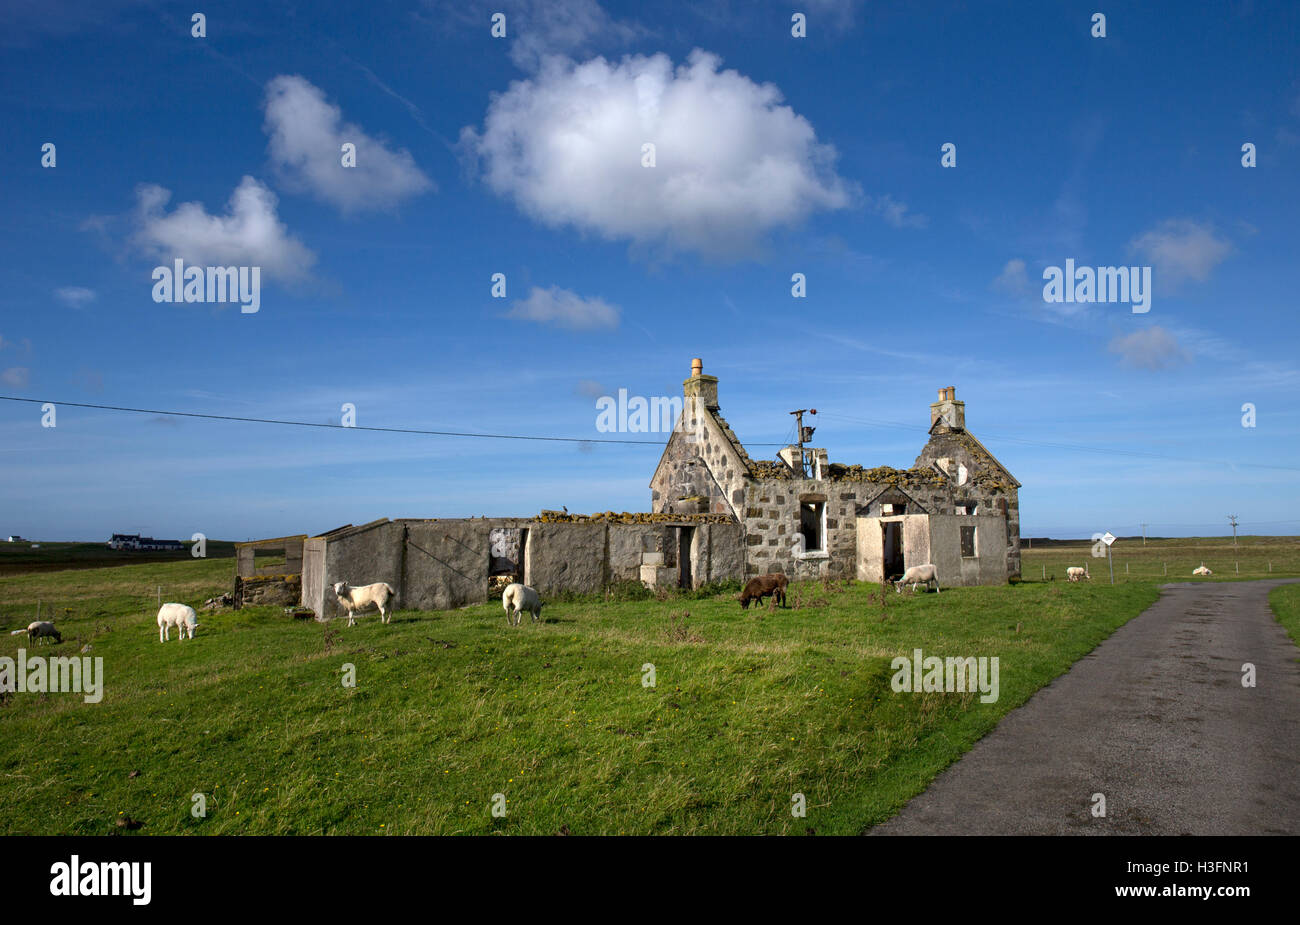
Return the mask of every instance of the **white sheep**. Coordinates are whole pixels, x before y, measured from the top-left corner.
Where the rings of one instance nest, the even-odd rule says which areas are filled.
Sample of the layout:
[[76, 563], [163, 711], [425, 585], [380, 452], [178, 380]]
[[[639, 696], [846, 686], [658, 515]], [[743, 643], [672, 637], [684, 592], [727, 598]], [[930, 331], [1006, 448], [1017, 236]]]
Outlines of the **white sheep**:
[[522, 611], [529, 611], [533, 622], [537, 622], [540, 618], [543, 605], [536, 590], [520, 583], [513, 583], [505, 588], [502, 597], [502, 601], [506, 614], [508, 625], [519, 625]]
[[157, 623], [159, 628], [160, 642], [169, 641], [170, 628], [174, 627], [178, 628], [178, 640], [184, 640], [188, 632], [188, 638], [193, 639], [195, 631], [199, 626], [196, 611], [190, 606], [177, 603], [166, 603], [161, 606], [157, 616]]
[[57, 630], [52, 622], [46, 621], [36, 621], [29, 624], [25, 630], [12, 631], [10, 635], [17, 635], [25, 632], [29, 638], [29, 642], [44, 638], [52, 638], [57, 643], [62, 643], [61, 633]]
[[1211, 570], [1205, 567], [1203, 562], [1197, 569], [1193, 570], [1193, 575], [1204, 576], [1209, 576], [1213, 574]]
[[1066, 571], [1069, 582], [1076, 582], [1084, 579], [1091, 580], [1086, 564], [1084, 567], [1068, 567]]
[[395, 600], [397, 593], [393, 587], [383, 582], [351, 587], [345, 582], [338, 582], [333, 585], [333, 590], [340, 605], [347, 610], [349, 627], [355, 624], [355, 612], [366, 610], [373, 606], [379, 610], [382, 623], [386, 624], [391, 621], [391, 610], [390, 603]]
[[932, 583], [936, 593], [940, 593], [936, 567], [932, 564], [923, 564], [908, 568], [900, 579], [895, 582], [895, 590], [901, 594], [901, 587], [906, 584], [911, 584], [914, 593], [918, 584], [926, 584], [928, 588]]

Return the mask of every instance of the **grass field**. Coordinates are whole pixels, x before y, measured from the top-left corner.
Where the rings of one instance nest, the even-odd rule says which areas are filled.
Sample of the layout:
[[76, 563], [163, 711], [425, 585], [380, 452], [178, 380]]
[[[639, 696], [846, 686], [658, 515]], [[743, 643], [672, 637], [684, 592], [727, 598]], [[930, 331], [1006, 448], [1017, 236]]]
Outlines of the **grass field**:
[[[1128, 581], [1185, 581], [1251, 579], [1300, 576], [1300, 537], [1243, 536], [1238, 538], [1235, 551], [1232, 538], [1204, 538], [1150, 539], [1143, 546], [1141, 538], [1120, 538], [1110, 549], [1116, 583]], [[1067, 566], [1088, 566], [1092, 582], [1110, 582], [1106, 556], [1094, 558], [1091, 554], [1093, 543], [1085, 540], [1051, 541], [1050, 545], [1026, 548], [1022, 542], [1022, 575], [1027, 580], [1041, 580], [1044, 575], [1064, 581]], [[1209, 579], [1193, 576], [1191, 572], [1203, 562], [1214, 573]]]
[[[33, 572], [106, 567], [144, 562], [173, 562], [191, 559], [188, 540], [184, 550], [176, 552], [115, 550], [102, 543], [67, 542], [39, 543], [39, 548], [33, 549], [30, 541], [15, 543], [0, 542], [0, 576]], [[207, 540], [207, 558], [232, 558], [235, 554], [232, 542]]]
[[[10, 694], [0, 701], [0, 833], [122, 833], [115, 820], [135, 819], [142, 834], [655, 833], [853, 834], [887, 818], [1014, 708], [1157, 598], [1155, 581], [1087, 582], [1050, 581], [899, 596], [868, 584], [791, 586], [790, 609], [741, 609], [730, 596], [551, 603], [543, 623], [508, 629], [498, 602], [447, 612], [399, 611], [388, 627], [369, 615], [356, 627], [290, 621], [275, 607], [201, 615], [195, 641], [158, 643], [155, 596], [195, 603], [231, 586], [232, 561], [193, 560], [0, 577], [0, 630], [27, 624], [39, 599], [52, 608], [66, 639], [58, 646], [28, 646], [24, 637], [0, 636], [0, 656], [78, 654], [104, 658], [103, 702], [88, 705], [76, 694]], [[894, 694], [890, 661], [916, 648], [928, 655], [1000, 657], [1000, 699], [985, 705], [976, 694]], [[1285, 539], [1274, 561], [1300, 573], [1300, 547]], [[1049, 572], [1078, 557], [1068, 549], [1041, 551]], [[807, 798], [807, 818], [793, 818], [789, 807], [796, 792]], [[490, 814], [495, 793], [509, 800], [504, 819]], [[206, 817], [191, 815], [193, 794], [204, 794]], [[657, 686], [643, 687], [644, 665], [653, 663]], [[355, 665], [355, 687], [343, 686], [344, 664]]]

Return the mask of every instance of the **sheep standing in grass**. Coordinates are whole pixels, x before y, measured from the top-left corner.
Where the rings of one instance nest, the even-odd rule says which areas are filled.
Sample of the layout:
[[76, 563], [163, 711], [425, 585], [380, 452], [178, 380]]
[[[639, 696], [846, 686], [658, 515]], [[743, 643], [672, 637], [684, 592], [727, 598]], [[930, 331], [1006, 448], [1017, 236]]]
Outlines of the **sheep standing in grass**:
[[[61, 633], [57, 630], [52, 622], [46, 621], [37, 621], [29, 624], [25, 631], [29, 638], [29, 642], [45, 638], [53, 639], [57, 643], [62, 643], [62, 638]], [[13, 634], [24, 632], [22, 629]]]
[[936, 593], [940, 593], [936, 567], [932, 564], [923, 564], [908, 568], [900, 579], [895, 582], [895, 590], [900, 593], [903, 585], [910, 584], [914, 593], [918, 584], [924, 584], [928, 587], [932, 584]]
[[190, 639], [194, 638], [195, 631], [198, 627], [197, 615], [195, 610], [187, 605], [176, 603], [167, 603], [162, 605], [158, 613], [157, 620], [160, 636], [160, 642], [168, 641], [171, 627], [176, 627], [178, 631], [178, 640], [183, 640], [187, 634]]
[[502, 601], [506, 614], [508, 625], [519, 625], [522, 611], [530, 611], [533, 623], [539, 620], [543, 605], [536, 590], [520, 583], [511, 583], [503, 592]]
[[1082, 567], [1068, 567], [1066, 571], [1069, 582], [1076, 582], [1085, 579], [1090, 580], [1090, 576], [1088, 573], [1087, 566]]
[[390, 603], [395, 600], [397, 592], [393, 587], [383, 582], [351, 587], [345, 582], [339, 582], [333, 585], [333, 590], [339, 603], [347, 612], [349, 626], [355, 625], [355, 613], [366, 610], [373, 606], [379, 610], [382, 623], [387, 624], [391, 621], [391, 610]]

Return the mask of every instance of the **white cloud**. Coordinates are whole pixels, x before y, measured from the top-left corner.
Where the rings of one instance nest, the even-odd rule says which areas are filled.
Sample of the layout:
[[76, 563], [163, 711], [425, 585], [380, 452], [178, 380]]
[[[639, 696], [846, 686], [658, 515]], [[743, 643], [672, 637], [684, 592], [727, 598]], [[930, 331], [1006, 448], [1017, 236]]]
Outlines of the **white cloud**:
[[542, 323], [553, 323], [567, 328], [580, 329], [616, 328], [620, 320], [620, 310], [599, 298], [584, 298], [571, 291], [553, 287], [549, 289], [533, 288], [527, 298], [514, 302], [506, 317]]
[[92, 301], [97, 297], [95, 291], [84, 287], [61, 287], [55, 290], [55, 296], [65, 303], [73, 307], [80, 307]]
[[[816, 210], [846, 208], [854, 189], [834, 172], [835, 149], [818, 141], [810, 123], [785, 105], [776, 86], [755, 83], [734, 70], [719, 71], [720, 58], [697, 49], [676, 70], [667, 55], [630, 56], [615, 64], [600, 58], [581, 64], [549, 57], [536, 77], [515, 83], [491, 102], [481, 131], [469, 126], [461, 132], [462, 148], [479, 159], [486, 184], [500, 195], [511, 197], [524, 212], [549, 226], [574, 226], [606, 238], [732, 256], [753, 248], [765, 231], [800, 221]], [[656, 145], [656, 167], [642, 167], [642, 144]]]
[[1161, 326], [1153, 326], [1132, 333], [1114, 338], [1107, 347], [1111, 353], [1118, 354], [1125, 365], [1141, 369], [1156, 370], [1175, 366], [1188, 361], [1188, 355], [1171, 332]]
[[[267, 82], [264, 129], [269, 137], [268, 149], [272, 161], [287, 189], [305, 191], [345, 212], [391, 208], [404, 199], [435, 189], [433, 182], [418, 168], [409, 152], [404, 149], [393, 151], [352, 123], [343, 123], [340, 108], [328, 102], [321, 90], [299, 75], [281, 75]], [[356, 167], [342, 167], [342, 144], [355, 144]]]
[[810, 37], [823, 24], [837, 31], [847, 30], [855, 25], [857, 13], [861, 5], [861, 0], [804, 0], [804, 5], [809, 9], [809, 31]]
[[1214, 267], [1228, 256], [1233, 248], [1227, 240], [1218, 236], [1213, 226], [1188, 220], [1171, 219], [1135, 238], [1130, 244], [1131, 250], [1150, 262], [1156, 272], [1156, 280], [1174, 284], [1190, 279], [1200, 282], [1207, 280]]
[[261, 266], [263, 275], [295, 280], [305, 277], [316, 259], [316, 255], [289, 233], [277, 214], [277, 198], [266, 186], [246, 175], [232, 194], [225, 215], [209, 215], [200, 202], [181, 203], [170, 214], [164, 210], [171, 196], [170, 191], [151, 183], [137, 187], [136, 229], [132, 236], [133, 243], [150, 256], [166, 261], [179, 258], [191, 264], [206, 266]]
[[602, 396], [608, 394], [608, 391], [603, 385], [597, 381], [589, 379], [580, 379], [575, 388], [575, 394], [585, 397], [594, 399]]
[[1027, 274], [1025, 261], [1017, 258], [1008, 261], [1000, 273], [993, 281], [991, 286], [994, 290], [1016, 296], [1027, 296], [1031, 290], [1030, 282]]
[[644, 31], [634, 24], [613, 19], [593, 0], [528, 0], [518, 1], [506, 7], [510, 32], [516, 36], [510, 50], [511, 60], [521, 69], [535, 71], [545, 56], [555, 54], [574, 55], [591, 49], [595, 40], [625, 42], [632, 40]]
[[909, 214], [909, 206], [905, 203], [894, 200], [890, 195], [886, 194], [881, 196], [870, 198], [868, 204], [872, 211], [884, 218], [887, 223], [897, 228], [925, 228], [928, 224], [928, 217], [922, 214], [913, 213]]
[[12, 367], [0, 372], [0, 381], [7, 385], [15, 388], [24, 389], [28, 386], [30, 379], [30, 370], [25, 367]]

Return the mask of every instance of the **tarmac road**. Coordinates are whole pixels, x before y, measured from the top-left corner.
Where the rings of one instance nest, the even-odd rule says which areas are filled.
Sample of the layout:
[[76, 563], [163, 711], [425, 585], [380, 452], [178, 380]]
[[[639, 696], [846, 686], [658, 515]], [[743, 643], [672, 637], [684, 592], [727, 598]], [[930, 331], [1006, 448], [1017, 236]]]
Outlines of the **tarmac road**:
[[[890, 820], [868, 831], [874, 834], [1300, 834], [1300, 653], [1267, 607], [1268, 592], [1285, 580], [1166, 585], [1158, 602], [1124, 626], [1054, 682], [1031, 697]], [[1242, 687], [1243, 663], [1256, 666], [1256, 687]], [[1095, 793], [1105, 794], [1106, 817], [1092, 816]]]

